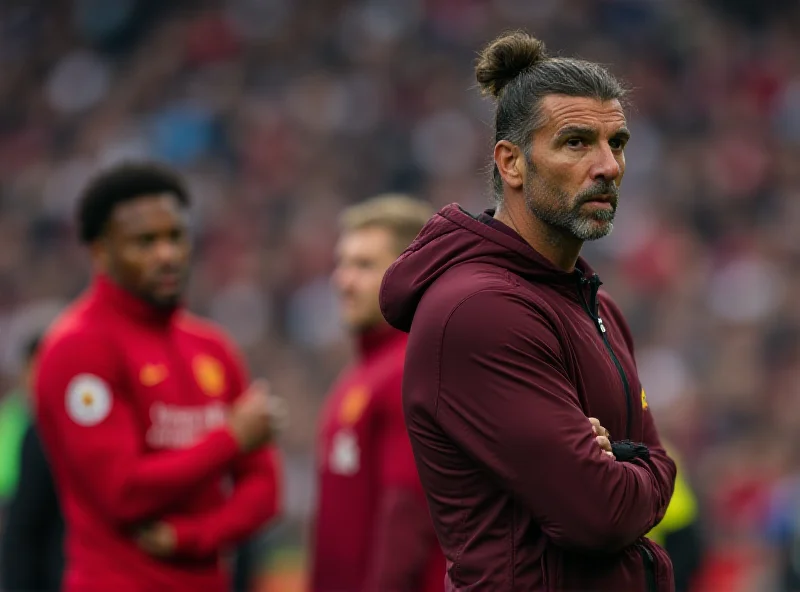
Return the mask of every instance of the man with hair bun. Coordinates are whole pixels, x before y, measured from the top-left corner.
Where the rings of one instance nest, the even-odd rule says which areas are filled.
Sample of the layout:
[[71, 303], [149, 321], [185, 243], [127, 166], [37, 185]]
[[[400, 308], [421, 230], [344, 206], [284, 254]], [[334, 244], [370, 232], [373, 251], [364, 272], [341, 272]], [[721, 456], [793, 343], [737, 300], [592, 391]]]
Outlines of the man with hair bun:
[[415, 458], [441, 546], [448, 560], [446, 591], [668, 592], [674, 588], [671, 562], [665, 551], [643, 536], [663, 518], [673, 491], [676, 468], [661, 444], [637, 373], [631, 333], [617, 305], [600, 289], [601, 281], [580, 254], [583, 242], [604, 237], [612, 230], [625, 164], [625, 150], [629, 137], [623, 105], [626, 89], [607, 70], [592, 62], [548, 56], [542, 42], [521, 31], [495, 39], [482, 51], [476, 67], [477, 81], [496, 102], [492, 182], [495, 207], [475, 217], [454, 203], [442, 209], [386, 273], [381, 290], [381, 309], [390, 325], [410, 333], [403, 382], [404, 409]]

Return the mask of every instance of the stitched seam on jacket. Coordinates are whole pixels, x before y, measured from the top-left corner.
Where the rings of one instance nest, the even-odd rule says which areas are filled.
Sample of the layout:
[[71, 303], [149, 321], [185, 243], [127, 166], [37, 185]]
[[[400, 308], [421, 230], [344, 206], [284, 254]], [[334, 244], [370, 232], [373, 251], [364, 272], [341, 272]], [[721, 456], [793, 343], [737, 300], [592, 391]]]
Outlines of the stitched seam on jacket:
[[[498, 291], [498, 287], [488, 287], [464, 296], [451, 310], [444, 322], [436, 354], [437, 363], [436, 365], [437, 369], [436, 396], [434, 411], [434, 419], [438, 420], [439, 398], [441, 387], [441, 378], [442, 356], [443, 343], [447, 327], [452, 317], [459, 308], [472, 297], [485, 292], [494, 292]], [[458, 550], [453, 565], [453, 570], [457, 581], [460, 581], [459, 573], [460, 563], [464, 548], [464, 544], [467, 537], [464, 527], [470, 509], [465, 507], [461, 512], [460, 529], [462, 536], [458, 546]], [[519, 286], [514, 282], [513, 287]], [[509, 280], [508, 276], [506, 276], [505, 280]]]

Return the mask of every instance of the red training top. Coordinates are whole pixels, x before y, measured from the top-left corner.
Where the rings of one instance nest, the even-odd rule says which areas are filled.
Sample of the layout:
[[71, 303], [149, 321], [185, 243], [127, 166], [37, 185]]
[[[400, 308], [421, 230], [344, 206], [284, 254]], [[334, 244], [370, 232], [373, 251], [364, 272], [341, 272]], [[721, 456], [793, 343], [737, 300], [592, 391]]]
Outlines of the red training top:
[[[67, 525], [65, 591], [97, 592], [172, 591], [227, 591], [229, 582], [221, 561], [221, 552], [246, 538], [277, 513], [279, 502], [279, 459], [273, 449], [263, 449], [244, 456], [225, 424], [228, 405], [245, 390], [248, 381], [238, 353], [217, 327], [183, 312], [157, 310], [103, 277], [98, 277], [91, 289], [61, 316], [44, 341], [37, 372], [35, 389], [38, 425], [50, 461]], [[156, 559], [139, 550], [132, 536], [136, 529], [150, 522], [167, 520], [175, 527], [178, 539], [176, 556], [169, 560]]]
[[359, 364], [345, 371], [333, 388], [322, 413], [318, 443], [318, 503], [314, 537], [312, 583], [312, 592], [441, 592], [444, 581], [444, 559], [437, 542], [423, 494], [404, 422], [401, 395], [401, 383], [407, 338], [405, 334], [385, 326], [361, 337]]

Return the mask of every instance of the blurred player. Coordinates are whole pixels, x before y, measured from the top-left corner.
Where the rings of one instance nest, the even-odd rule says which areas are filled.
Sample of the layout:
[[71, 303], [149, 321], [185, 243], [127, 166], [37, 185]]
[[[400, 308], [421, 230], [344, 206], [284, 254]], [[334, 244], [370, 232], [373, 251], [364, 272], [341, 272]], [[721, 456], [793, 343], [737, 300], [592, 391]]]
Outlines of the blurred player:
[[657, 543], [667, 551], [673, 565], [675, 584], [675, 592], [692, 592], [694, 584], [702, 570], [706, 553], [706, 548], [698, 505], [698, 501], [684, 470], [680, 459], [668, 443], [663, 442], [671, 457], [675, 461], [677, 468], [674, 491], [669, 505], [662, 521], [648, 533], [647, 537]]
[[[19, 470], [15, 488], [8, 507], [7, 518], [3, 524], [0, 546], [0, 589], [10, 592], [21, 591], [55, 592], [61, 589], [64, 564], [63, 547], [64, 523], [53, 481], [52, 472], [43, 451], [35, 425], [26, 417], [22, 441], [15, 464]], [[27, 399], [31, 396], [31, 382], [41, 336], [36, 335], [27, 344], [25, 350], [25, 364], [21, 379], [21, 396]]]
[[388, 326], [381, 317], [378, 295], [383, 273], [415, 237], [432, 213], [428, 205], [405, 196], [381, 196], [347, 209], [341, 217], [342, 232], [337, 249], [337, 264], [333, 278], [344, 320], [358, 347], [358, 364], [346, 370], [334, 386], [323, 409], [318, 445], [318, 473], [319, 493], [313, 551], [312, 592], [411, 592], [442, 591], [444, 576], [444, 560], [435, 537], [419, 480], [403, 419], [401, 389], [406, 335]]
[[190, 199], [181, 180], [171, 171], [150, 163], [130, 163], [111, 168], [94, 179], [81, 197], [78, 222], [81, 240], [90, 247], [95, 277], [92, 286], [56, 322], [43, 343], [36, 380], [37, 418], [46, 452], [50, 459], [67, 526], [65, 590], [69, 592], [180, 591], [221, 591], [229, 589], [229, 577], [222, 563], [222, 553], [246, 538], [277, 514], [279, 503], [279, 459], [270, 445], [275, 417], [275, 401], [261, 381], [249, 386], [241, 355], [218, 328], [185, 312], [181, 307], [191, 249], [186, 215]]

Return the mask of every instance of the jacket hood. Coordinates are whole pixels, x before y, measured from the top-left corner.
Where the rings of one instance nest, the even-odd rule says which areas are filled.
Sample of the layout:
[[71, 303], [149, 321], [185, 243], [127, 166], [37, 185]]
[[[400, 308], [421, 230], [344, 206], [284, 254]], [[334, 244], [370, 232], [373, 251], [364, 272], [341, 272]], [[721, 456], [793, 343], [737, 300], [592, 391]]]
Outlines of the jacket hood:
[[576, 284], [581, 276], [587, 277], [595, 274], [583, 259], [579, 258], [575, 272], [565, 272], [557, 267], [522, 240], [501, 231], [481, 221], [461, 208], [458, 204], [450, 204], [441, 209], [425, 226], [415, 240], [387, 271], [383, 279], [380, 294], [380, 304], [382, 313], [389, 324], [402, 331], [409, 332], [417, 308], [423, 296], [436, 280], [453, 267], [468, 262], [486, 263], [500, 267], [532, 282], [558, 284], [572, 287], [577, 298]]

